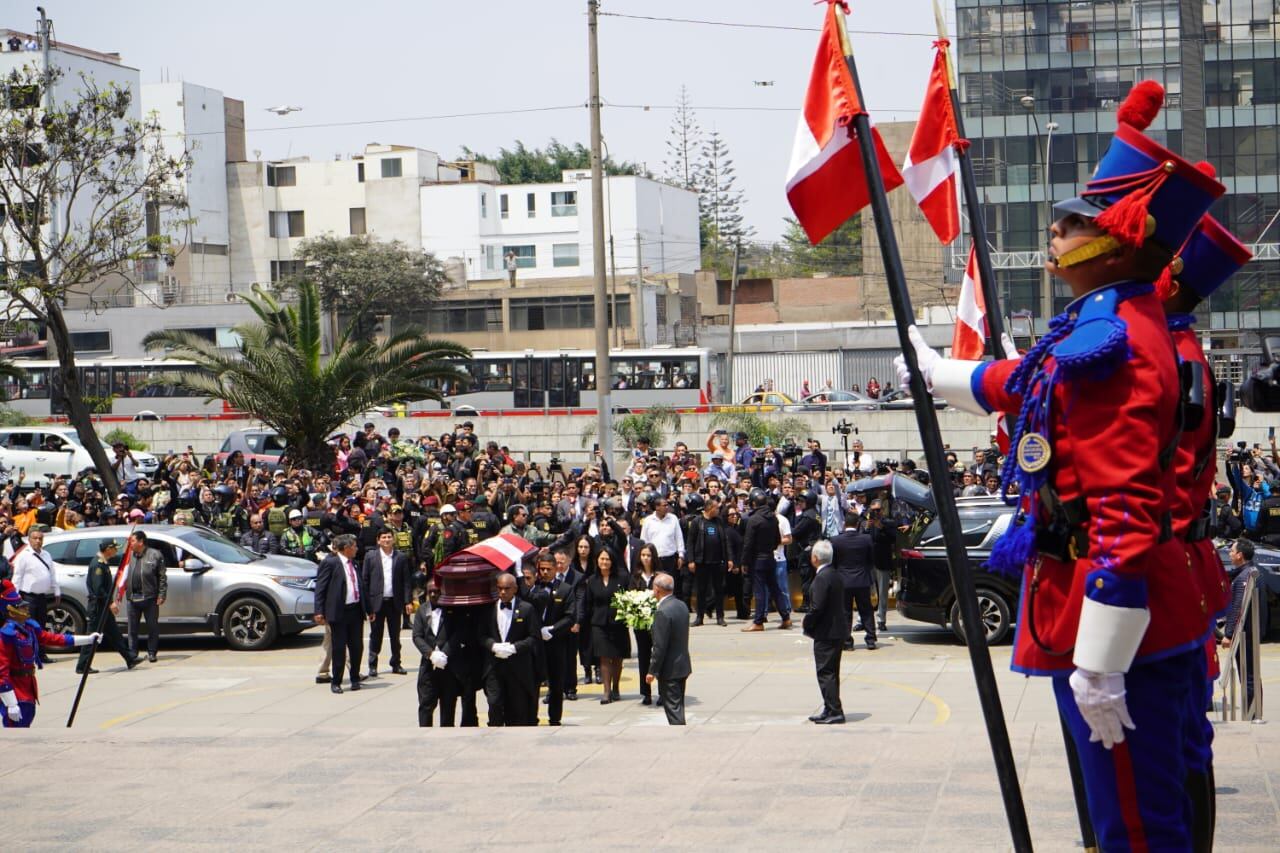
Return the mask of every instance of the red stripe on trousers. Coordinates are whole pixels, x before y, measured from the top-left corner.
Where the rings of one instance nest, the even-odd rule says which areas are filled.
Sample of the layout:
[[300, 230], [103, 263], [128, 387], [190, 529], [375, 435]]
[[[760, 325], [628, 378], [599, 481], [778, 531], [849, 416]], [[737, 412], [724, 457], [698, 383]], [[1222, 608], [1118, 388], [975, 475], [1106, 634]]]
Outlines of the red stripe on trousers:
[[1128, 742], [1114, 744], [1111, 750], [1116, 776], [1116, 786], [1120, 809], [1128, 834], [1131, 849], [1137, 853], [1148, 850], [1142, 818], [1138, 805], [1138, 800], [1131, 756]]

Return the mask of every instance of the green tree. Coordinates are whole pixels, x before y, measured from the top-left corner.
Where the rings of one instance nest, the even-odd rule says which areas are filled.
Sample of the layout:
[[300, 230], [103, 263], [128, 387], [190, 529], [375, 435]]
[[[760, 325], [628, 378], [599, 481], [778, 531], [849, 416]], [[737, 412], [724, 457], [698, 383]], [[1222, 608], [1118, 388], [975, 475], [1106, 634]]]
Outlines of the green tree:
[[155, 330], [144, 337], [143, 344], [150, 350], [168, 349], [172, 357], [193, 361], [202, 371], [164, 377], [165, 381], [231, 404], [235, 409], [249, 413], [284, 437], [291, 462], [318, 470], [329, 470], [334, 455], [326, 439], [354, 416], [373, 407], [425, 399], [440, 400], [439, 386], [442, 381], [462, 382], [469, 376], [457, 361], [470, 357], [470, 350], [455, 343], [427, 338], [411, 329], [396, 333], [380, 343], [352, 336], [350, 327], [335, 341], [331, 357], [322, 358], [321, 305], [316, 285], [306, 281], [299, 285], [297, 306], [283, 306], [259, 287], [253, 296], [243, 296], [258, 319], [234, 328], [241, 341], [233, 354], [198, 336], [183, 330]]
[[697, 186], [699, 193], [700, 234], [702, 246], [703, 268], [715, 270], [723, 278], [731, 274], [733, 247], [738, 239], [747, 240], [754, 230], [745, 225], [741, 211], [743, 192], [737, 188], [735, 168], [726, 143], [719, 132], [712, 130], [703, 146], [697, 172]]
[[753, 447], [762, 447], [766, 444], [781, 445], [788, 441], [798, 442], [808, 436], [812, 430], [809, 424], [801, 418], [788, 416], [782, 417], [764, 417], [754, 412], [721, 412], [712, 419], [712, 427], [726, 429], [731, 433], [744, 432]]
[[811, 276], [817, 273], [846, 276], [860, 275], [862, 271], [862, 239], [861, 216], [853, 216], [816, 246], [811, 245], [807, 236], [797, 220], [789, 217], [785, 219], [787, 227], [783, 239], [789, 259], [791, 274], [798, 277]]
[[[613, 431], [618, 440], [627, 448], [634, 448], [641, 438], [646, 439], [653, 448], [662, 447], [666, 442], [667, 430], [678, 431], [681, 425], [680, 413], [672, 407], [661, 405], [656, 405], [638, 413], [631, 413], [615, 419], [613, 425]], [[596, 426], [594, 422], [585, 426], [581, 434], [581, 443], [584, 448], [596, 435]]]
[[[554, 183], [562, 181], [562, 171], [568, 169], [589, 169], [591, 164], [590, 150], [581, 143], [568, 146], [553, 138], [544, 149], [526, 147], [522, 141], [517, 140], [513, 149], [500, 148], [497, 157], [474, 151], [463, 146], [461, 158], [495, 165], [502, 184]], [[605, 175], [639, 175], [648, 176], [648, 172], [640, 165], [626, 161], [618, 162], [606, 157], [602, 165]]]
[[315, 284], [323, 309], [335, 317], [333, 332], [337, 330], [339, 321], [354, 324], [357, 336], [365, 337], [371, 329], [375, 315], [391, 314], [399, 325], [422, 321], [448, 279], [444, 266], [433, 254], [410, 248], [400, 241], [383, 242], [366, 235], [345, 237], [326, 235], [302, 241], [294, 256], [305, 265], [302, 272], [285, 277], [273, 287], [275, 292], [293, 298], [305, 282]]
[[682, 83], [674, 112], [667, 142], [668, 157], [664, 164], [664, 179], [669, 183], [685, 189], [696, 190], [698, 163], [701, 147], [701, 131], [691, 105], [687, 87]]
[[59, 364], [53, 381], [60, 387], [69, 419], [111, 494], [118, 492], [118, 480], [99, 440], [77, 375], [65, 311], [87, 303], [100, 291], [133, 289], [143, 266], [172, 262], [175, 244], [163, 229], [177, 229], [187, 222], [181, 179], [191, 163], [187, 151], [174, 157], [164, 148], [157, 118], [131, 119], [133, 92], [114, 83], [100, 84], [85, 74], [74, 87], [63, 82], [63, 71], [26, 65], [3, 76], [5, 101], [0, 106], [0, 209], [6, 213], [0, 221], [0, 286], [6, 319], [30, 319], [44, 326]]

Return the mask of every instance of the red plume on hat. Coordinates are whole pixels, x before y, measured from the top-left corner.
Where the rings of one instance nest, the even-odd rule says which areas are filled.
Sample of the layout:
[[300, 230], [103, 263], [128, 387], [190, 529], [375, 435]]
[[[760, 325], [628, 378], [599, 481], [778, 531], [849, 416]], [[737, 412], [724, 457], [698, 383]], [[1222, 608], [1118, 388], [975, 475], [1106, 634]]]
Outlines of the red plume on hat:
[[[1172, 173], [1172, 163], [1162, 163], [1147, 172], [1091, 182], [1085, 194], [1111, 194], [1128, 189], [1128, 194], [1101, 213], [1094, 221], [1123, 244], [1141, 247], [1152, 229], [1148, 212], [1151, 199]], [[1165, 92], [1162, 86], [1154, 81], [1146, 80], [1135, 84], [1117, 111], [1117, 121], [1140, 131], [1145, 130], [1154, 119], [1163, 104]]]

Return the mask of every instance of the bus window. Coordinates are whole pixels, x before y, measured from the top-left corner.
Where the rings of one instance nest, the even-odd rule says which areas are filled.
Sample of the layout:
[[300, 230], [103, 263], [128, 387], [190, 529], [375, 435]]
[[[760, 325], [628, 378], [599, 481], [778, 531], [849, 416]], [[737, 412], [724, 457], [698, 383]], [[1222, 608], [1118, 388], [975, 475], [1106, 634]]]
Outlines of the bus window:
[[594, 360], [583, 360], [581, 367], [581, 389], [592, 391], [596, 390], [595, 372], [595, 364]]
[[29, 368], [28, 377], [24, 385], [27, 391], [22, 395], [28, 399], [49, 399], [49, 368]]
[[3, 393], [5, 400], [15, 400], [23, 397], [23, 383], [15, 378], [6, 376], [0, 378], [0, 393]]
[[616, 390], [625, 390], [634, 388], [634, 363], [630, 360], [611, 361], [611, 389]]
[[700, 387], [700, 381], [698, 367], [698, 362], [695, 358], [678, 363], [677, 367], [678, 371], [675, 378], [675, 387], [680, 388], [696, 388]]
[[485, 391], [512, 391], [511, 365], [510, 361], [504, 360], [502, 361], [488, 362], [484, 364], [485, 372]]

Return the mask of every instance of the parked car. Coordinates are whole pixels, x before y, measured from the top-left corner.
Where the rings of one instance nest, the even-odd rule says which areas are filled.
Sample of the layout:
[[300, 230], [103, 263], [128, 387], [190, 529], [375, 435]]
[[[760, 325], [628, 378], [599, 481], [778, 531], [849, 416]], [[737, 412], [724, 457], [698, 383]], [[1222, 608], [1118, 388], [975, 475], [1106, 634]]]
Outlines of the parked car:
[[273, 467], [277, 466], [285, 449], [286, 443], [275, 431], [267, 428], [246, 428], [232, 432], [224, 441], [215, 458], [221, 465], [234, 452], [238, 450], [243, 453], [247, 463]]
[[[877, 402], [881, 410], [913, 410], [915, 406], [914, 399], [901, 389], [893, 388], [883, 392]], [[945, 400], [935, 397], [933, 401], [935, 409], [942, 410], [947, 408], [948, 404]]]
[[[0, 428], [0, 463], [14, 479], [23, 468], [26, 472], [25, 486], [35, 487], [47, 485], [53, 475], [74, 475], [86, 469], [95, 467], [89, 452], [82, 444], [74, 427], [65, 425], [40, 425], [36, 426]], [[139, 472], [151, 479], [158, 469], [158, 461], [154, 455], [139, 451], [132, 451]], [[114, 458], [113, 451], [104, 445], [104, 450], [109, 460]]]
[[775, 411], [795, 404], [795, 400], [780, 392], [770, 391], [766, 392], [756, 392], [749, 395], [738, 405], [721, 407], [720, 411], [734, 412], [739, 411]]
[[[167, 634], [213, 633], [224, 637], [232, 649], [250, 651], [269, 648], [279, 636], [294, 635], [313, 625], [316, 564], [309, 561], [280, 555], [259, 556], [209, 529], [197, 526], [147, 525], [148, 545], [162, 552], [167, 567], [168, 596], [160, 612], [160, 631]], [[121, 525], [49, 532], [44, 546], [53, 561], [62, 593], [61, 602], [49, 608], [49, 630], [84, 633], [87, 609], [85, 580], [88, 565], [103, 539], [125, 540], [133, 528]], [[123, 626], [127, 617], [126, 607], [121, 607], [117, 619]]]
[[[1255, 543], [1254, 563], [1259, 569], [1258, 594], [1262, 595], [1262, 611], [1260, 615], [1264, 630], [1268, 635], [1280, 629], [1280, 549]], [[1229, 557], [1230, 543], [1225, 543], [1218, 548], [1218, 554], [1232, 580], [1239, 573], [1232, 565]]]
[[855, 392], [839, 390], [811, 394], [790, 405], [784, 406], [784, 412], [824, 412], [877, 411], [880, 407], [878, 402]]

